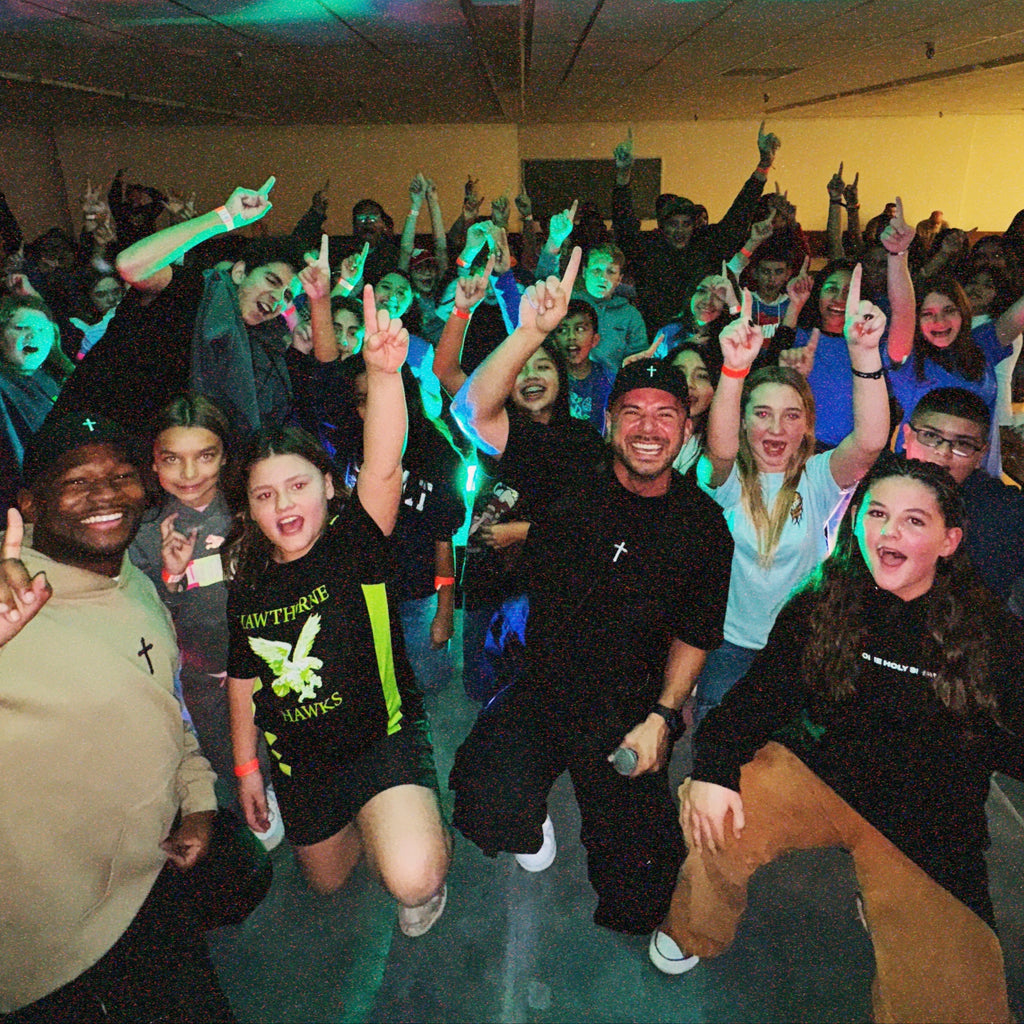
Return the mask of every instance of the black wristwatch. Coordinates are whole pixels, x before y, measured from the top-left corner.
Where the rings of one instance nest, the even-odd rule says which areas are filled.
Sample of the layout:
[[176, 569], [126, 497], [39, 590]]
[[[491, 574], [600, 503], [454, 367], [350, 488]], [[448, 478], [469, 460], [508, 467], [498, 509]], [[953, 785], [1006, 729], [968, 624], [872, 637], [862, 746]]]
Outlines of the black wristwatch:
[[677, 710], [660, 703], [655, 703], [649, 710], [649, 714], [656, 714], [663, 718], [668, 726], [670, 735], [675, 735], [682, 723], [681, 712]]

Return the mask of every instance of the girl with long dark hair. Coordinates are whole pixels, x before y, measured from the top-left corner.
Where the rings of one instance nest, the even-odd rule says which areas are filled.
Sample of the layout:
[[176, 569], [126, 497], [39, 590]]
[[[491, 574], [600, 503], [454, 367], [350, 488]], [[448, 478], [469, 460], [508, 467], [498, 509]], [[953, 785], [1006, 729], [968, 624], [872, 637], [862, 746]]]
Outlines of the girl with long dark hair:
[[681, 821], [689, 852], [667, 918], [651, 940], [651, 959], [665, 973], [682, 973], [728, 948], [745, 905], [747, 881], [757, 868], [789, 850], [841, 845], [851, 852], [862, 895], [865, 921], [875, 948], [874, 1019], [896, 1021], [946, 1020], [1010, 1021], [1003, 966], [988, 889], [984, 852], [989, 843], [985, 807], [992, 770], [1019, 769], [1024, 710], [1018, 676], [1024, 648], [1020, 626], [976, 580], [961, 546], [966, 514], [958, 488], [944, 468], [886, 454], [862, 481], [845, 516], [834, 553], [802, 586], [779, 616], [765, 649], [696, 735], [693, 773], [682, 789]]

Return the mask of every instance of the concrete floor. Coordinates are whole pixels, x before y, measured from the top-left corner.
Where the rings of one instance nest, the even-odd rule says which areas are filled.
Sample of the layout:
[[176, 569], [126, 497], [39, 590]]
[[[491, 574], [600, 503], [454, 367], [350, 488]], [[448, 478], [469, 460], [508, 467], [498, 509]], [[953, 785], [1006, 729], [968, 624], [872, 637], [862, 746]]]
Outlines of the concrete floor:
[[[873, 970], [872, 946], [856, 918], [852, 867], [847, 854], [837, 850], [792, 855], [758, 873], [751, 887], [749, 908], [731, 952], [678, 979], [662, 976], [648, 963], [645, 939], [618, 935], [595, 927], [590, 919], [596, 900], [586, 880], [578, 814], [567, 776], [560, 777], [548, 805], [560, 843], [557, 861], [548, 871], [534, 876], [522, 871], [507, 854], [491, 860], [456, 833], [446, 913], [428, 935], [411, 941], [397, 930], [394, 904], [361, 866], [345, 890], [326, 900], [306, 890], [286, 842], [274, 852], [275, 881], [268, 897], [243, 925], [212, 934], [211, 947], [224, 987], [241, 1022], [539, 1022], [867, 1021], [870, 1017], [869, 988]], [[989, 799], [992, 887], [1013, 1006], [1019, 1020], [1024, 1012], [1024, 783], [1000, 778]], [[428, 699], [440, 779], [445, 780], [456, 749], [475, 719], [476, 706], [464, 698], [457, 675], [448, 691]], [[685, 739], [678, 744], [670, 767], [673, 784], [686, 775], [689, 752]]]

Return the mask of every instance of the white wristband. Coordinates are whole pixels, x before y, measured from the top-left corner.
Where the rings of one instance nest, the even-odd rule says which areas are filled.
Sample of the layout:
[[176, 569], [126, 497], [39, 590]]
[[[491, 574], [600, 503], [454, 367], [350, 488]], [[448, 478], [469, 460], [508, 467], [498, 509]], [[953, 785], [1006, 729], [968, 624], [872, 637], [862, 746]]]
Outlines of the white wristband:
[[233, 218], [224, 205], [216, 208], [214, 212], [219, 216], [228, 231], [233, 230], [235, 226]]

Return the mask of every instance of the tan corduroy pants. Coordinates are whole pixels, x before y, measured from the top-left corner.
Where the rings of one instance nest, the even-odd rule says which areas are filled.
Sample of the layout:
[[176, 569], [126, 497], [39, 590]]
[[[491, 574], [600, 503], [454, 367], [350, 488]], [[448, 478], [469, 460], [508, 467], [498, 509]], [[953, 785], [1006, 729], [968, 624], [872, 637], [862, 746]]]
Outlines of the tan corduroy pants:
[[[661, 928], [685, 951], [703, 957], [715, 956], [729, 947], [746, 904], [748, 881], [756, 869], [788, 851], [837, 846], [849, 850], [853, 859], [876, 957], [876, 976], [871, 990], [875, 1022], [1010, 1022], [1002, 955], [997, 937], [984, 921], [926, 874], [854, 810], [786, 748], [774, 742], [766, 745], [742, 768], [740, 788], [746, 824], [738, 840], [732, 835], [730, 814], [726, 820], [727, 845], [715, 853], [691, 851], [682, 866], [668, 916]], [[689, 783], [688, 779], [679, 790], [681, 799]]]

